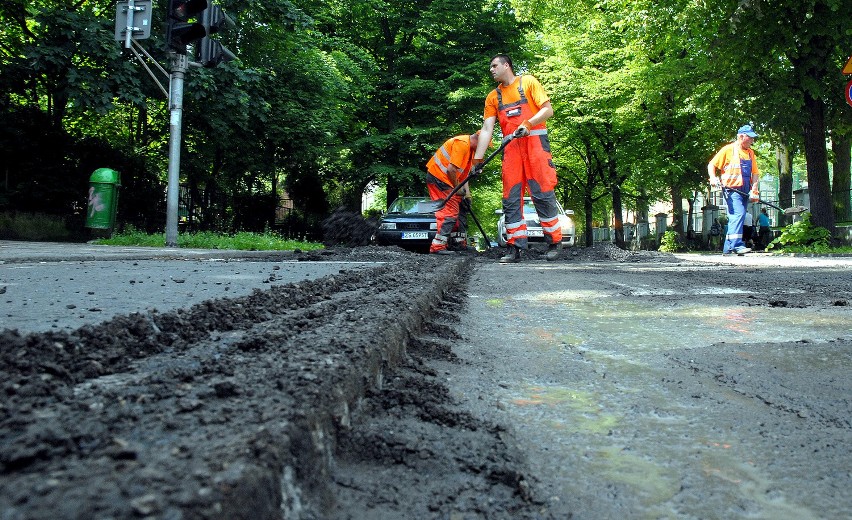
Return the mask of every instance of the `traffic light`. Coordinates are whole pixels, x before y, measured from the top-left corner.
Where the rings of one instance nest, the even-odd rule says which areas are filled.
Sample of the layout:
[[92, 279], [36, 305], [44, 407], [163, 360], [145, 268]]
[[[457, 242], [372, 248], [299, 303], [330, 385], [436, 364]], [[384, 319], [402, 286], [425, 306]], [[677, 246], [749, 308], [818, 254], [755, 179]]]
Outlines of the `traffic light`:
[[189, 24], [190, 19], [197, 18], [198, 14], [206, 10], [208, 6], [207, 0], [168, 0], [168, 18], [167, 38], [169, 47], [178, 54], [186, 54], [188, 45], [206, 36], [207, 30], [204, 24], [198, 21]]
[[226, 14], [225, 14], [219, 5], [211, 2], [201, 15], [202, 25], [204, 26], [206, 35], [202, 39], [198, 46], [198, 61], [205, 67], [216, 67], [220, 62], [233, 60], [237, 57], [226, 48], [216, 39], [210, 37], [211, 35], [219, 33], [227, 26], [232, 28], [236, 23]]

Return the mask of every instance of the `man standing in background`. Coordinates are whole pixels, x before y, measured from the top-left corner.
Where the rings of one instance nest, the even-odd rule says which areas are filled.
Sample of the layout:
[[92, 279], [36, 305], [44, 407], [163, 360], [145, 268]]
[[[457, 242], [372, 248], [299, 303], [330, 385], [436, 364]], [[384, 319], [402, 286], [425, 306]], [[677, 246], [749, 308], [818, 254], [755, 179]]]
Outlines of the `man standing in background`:
[[530, 75], [515, 76], [510, 56], [498, 54], [490, 61], [490, 71], [493, 78], [498, 83], [497, 88], [488, 95], [485, 102], [484, 119], [477, 148], [474, 157], [475, 168], [480, 169], [485, 152], [491, 142], [495, 123], [498, 119], [504, 137], [513, 134], [515, 138], [504, 147], [502, 170], [503, 191], [502, 200], [508, 244], [506, 254], [500, 259], [500, 263], [514, 263], [520, 261], [520, 250], [528, 248], [527, 229], [522, 210], [524, 193], [529, 192], [541, 222], [548, 248], [546, 255], [546, 260], [556, 260], [562, 236], [554, 190], [557, 182], [556, 171], [552, 159], [545, 121], [554, 114], [550, 99], [537, 79]]
[[[749, 201], [757, 201], [759, 197], [759, 175], [756, 157], [751, 147], [757, 135], [751, 125], [744, 125], [738, 129], [736, 140], [722, 147], [708, 163], [707, 168], [710, 185], [715, 188], [721, 189], [727, 205], [728, 221], [723, 254], [735, 253], [741, 256], [752, 251], [743, 241], [743, 229], [746, 216], [746, 207]], [[748, 196], [733, 190], [724, 188], [733, 188], [743, 192], [750, 190]], [[718, 169], [721, 173], [721, 178], [715, 174]]]
[[772, 240], [771, 224], [766, 209], [762, 208], [758, 218], [759, 227], [757, 243], [759, 250], [765, 250], [768, 245]]

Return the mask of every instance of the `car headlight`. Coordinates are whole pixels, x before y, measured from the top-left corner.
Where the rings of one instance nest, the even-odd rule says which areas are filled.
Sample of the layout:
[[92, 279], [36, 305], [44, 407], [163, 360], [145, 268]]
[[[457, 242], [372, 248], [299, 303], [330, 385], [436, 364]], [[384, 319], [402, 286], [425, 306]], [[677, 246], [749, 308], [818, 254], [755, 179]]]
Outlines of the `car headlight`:
[[379, 229], [386, 230], [395, 230], [397, 226], [396, 227], [396, 223], [392, 222], [381, 222], [379, 228]]

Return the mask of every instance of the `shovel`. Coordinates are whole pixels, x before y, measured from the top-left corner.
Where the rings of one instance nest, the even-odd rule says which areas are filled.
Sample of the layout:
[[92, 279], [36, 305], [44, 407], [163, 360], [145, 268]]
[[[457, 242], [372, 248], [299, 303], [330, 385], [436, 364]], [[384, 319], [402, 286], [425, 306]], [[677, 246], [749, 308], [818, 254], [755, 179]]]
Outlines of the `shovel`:
[[486, 243], [485, 246], [485, 250], [489, 250], [491, 246], [491, 242], [472, 209], [472, 206], [469, 199], [465, 198], [464, 197], [463, 202], [468, 212], [473, 219], [481, 233]]
[[[512, 134], [503, 138], [499, 147], [493, 152], [483, 161], [482, 166], [483, 168], [498, 154], [504, 149], [506, 145], [514, 139], [516, 135]], [[454, 195], [467, 183], [475, 176], [469, 175], [466, 179], [453, 188], [453, 189], [444, 200], [436, 204], [436, 209], [442, 209], [450, 199]]]
[[[796, 206], [784, 209], [772, 203], [767, 202], [762, 200], [758, 198], [756, 202], [769, 206], [776, 209], [780, 211], [785, 215], [797, 215], [807, 211], [809, 210], [803, 206]], [[726, 190], [732, 191], [740, 194], [746, 197], [750, 197], [749, 193], [735, 188], [728, 187], [722, 186], [723, 193]]]

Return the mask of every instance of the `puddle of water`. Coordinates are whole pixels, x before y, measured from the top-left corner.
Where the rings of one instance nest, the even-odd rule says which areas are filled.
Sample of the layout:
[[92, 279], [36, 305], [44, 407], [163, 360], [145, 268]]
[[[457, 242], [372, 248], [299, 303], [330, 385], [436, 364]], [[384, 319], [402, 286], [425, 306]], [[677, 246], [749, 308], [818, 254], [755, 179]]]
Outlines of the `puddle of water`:
[[521, 413], [550, 417], [551, 426], [567, 432], [582, 432], [592, 434], [606, 434], [618, 425], [619, 417], [606, 411], [601, 405], [600, 397], [591, 392], [575, 390], [562, 386], [532, 386], [521, 390], [520, 396], [513, 397], [510, 401], [514, 406], [527, 409]]
[[[641, 355], [686, 348], [712, 348], [715, 343], [739, 344], [788, 342], [806, 338], [810, 341], [850, 338], [848, 309], [821, 309], [818, 314], [811, 309], [730, 306], [699, 300], [675, 304], [649, 299], [615, 302], [610, 295], [597, 290], [551, 292], [531, 298], [514, 295], [498, 302], [508, 319], [506, 327], [522, 339], [516, 348], [528, 349], [546, 364], [587, 363], [595, 376], [561, 385], [549, 380], [527, 381], [503, 395], [509, 413], [528, 425], [531, 440], [546, 447], [558, 466], [571, 467], [571, 475], [593, 474], [629, 488], [641, 505], [636, 518], [704, 517], [708, 512], [739, 514], [749, 518], [820, 518], [817, 514], [786, 496], [767, 472], [750, 461], [749, 449], [721, 439], [691, 441], [703, 424], [697, 417], [705, 412], [703, 400], [690, 408], [674, 403], [665, 386], [635, 385], [640, 381], [652, 381], [665, 376], [649, 361], [657, 357]], [[794, 371], [804, 362], [813, 367], [831, 366], [833, 359], [811, 357], [804, 360], [786, 343], [774, 357], [777, 369]], [[556, 313], [547, 315], [531, 310], [543, 299]], [[726, 397], [747, 407], [753, 403], [733, 392]], [[721, 294], [727, 289], [697, 290], [696, 294]], [[573, 485], [567, 476], [563, 487], [570, 495]], [[635, 394], [638, 398], [625, 400], [625, 394]], [[746, 346], [739, 355], [749, 357]], [[701, 497], [710, 502], [695, 501]]]
[[563, 301], [565, 312], [559, 318], [572, 335], [588, 338], [584, 343], [597, 349], [622, 351], [627, 350], [655, 351], [711, 344], [720, 342], [737, 343], [793, 341], [805, 338], [814, 341], [825, 341], [840, 338], [852, 338], [849, 329], [849, 312], [841, 309], [823, 309], [818, 314], [809, 309], [749, 307], [724, 307], [704, 304], [697, 302], [675, 305], [632, 302], [621, 302], [614, 306], [611, 301]]
[[592, 469], [612, 481], [623, 483], [636, 491], [639, 498], [647, 505], [651, 505], [663, 503], [672, 499], [680, 488], [680, 482], [675, 472], [652, 462], [640, 455], [622, 446], [606, 446], [597, 451], [595, 458], [591, 464]]
[[822, 516], [802, 505], [789, 502], [783, 492], [777, 488], [745, 454], [739, 452], [730, 445], [716, 442], [709, 450], [702, 450], [701, 468], [706, 478], [718, 481], [725, 486], [729, 486], [736, 495], [747, 501], [749, 508], [761, 512], [754, 517], [770, 519], [787, 518], [801, 520], [816, 520]]

